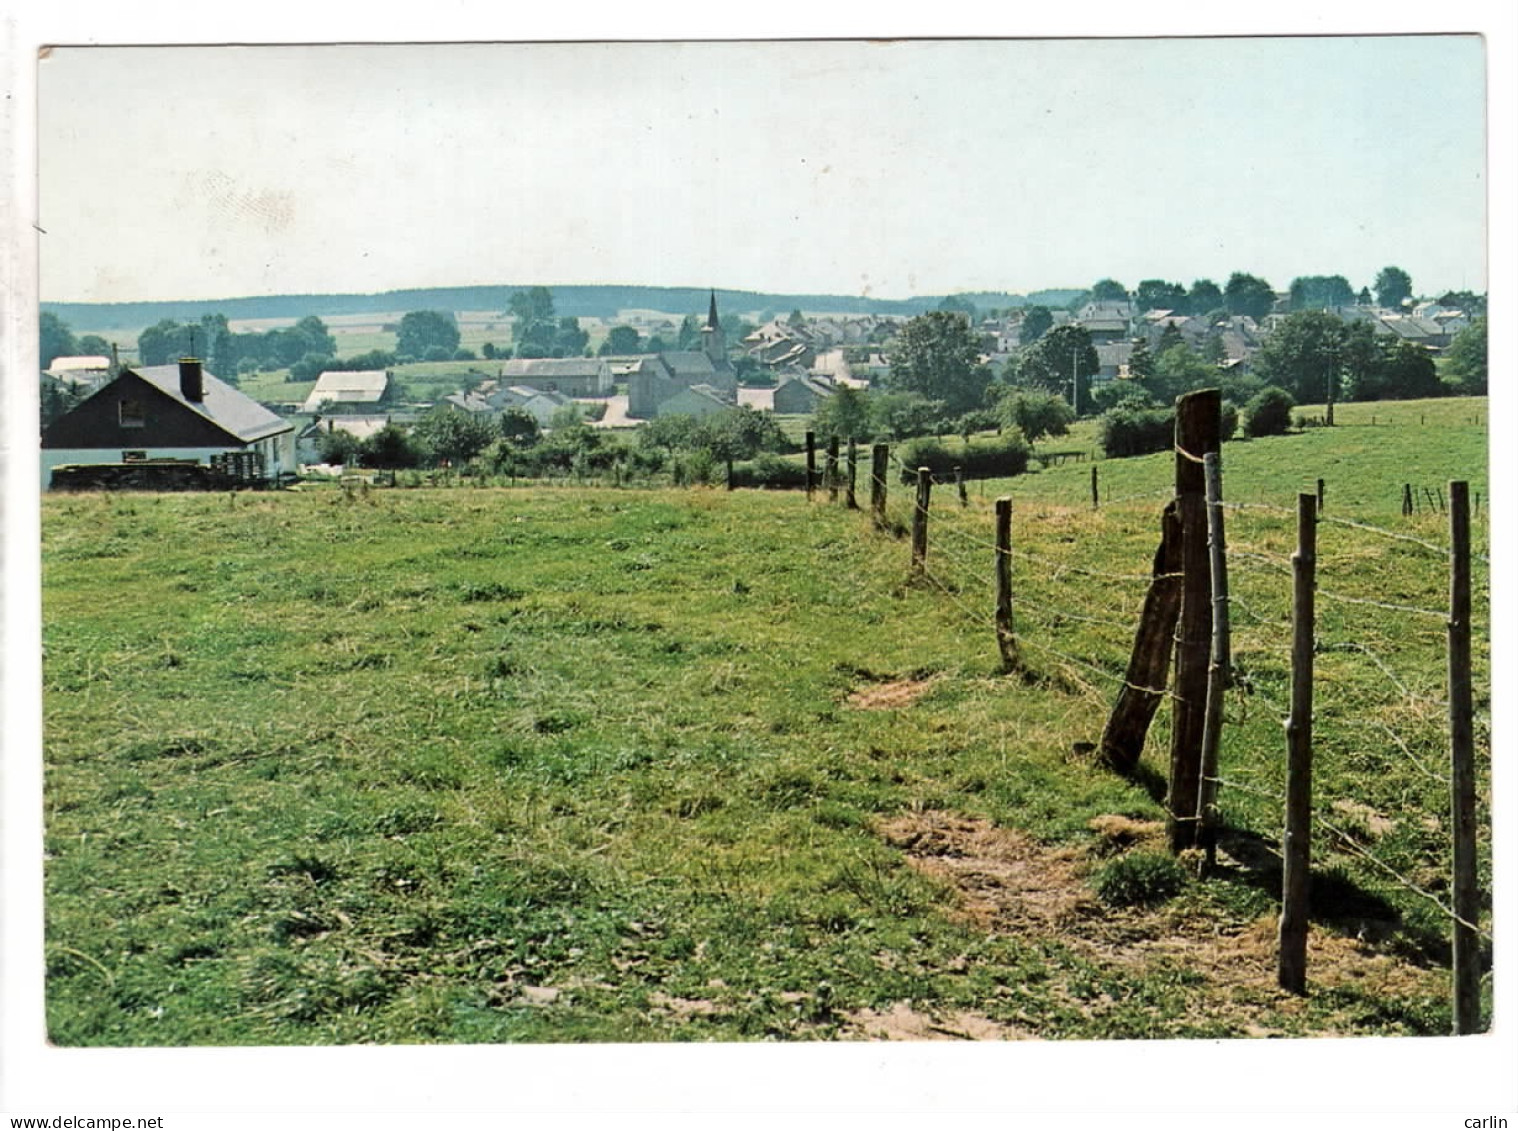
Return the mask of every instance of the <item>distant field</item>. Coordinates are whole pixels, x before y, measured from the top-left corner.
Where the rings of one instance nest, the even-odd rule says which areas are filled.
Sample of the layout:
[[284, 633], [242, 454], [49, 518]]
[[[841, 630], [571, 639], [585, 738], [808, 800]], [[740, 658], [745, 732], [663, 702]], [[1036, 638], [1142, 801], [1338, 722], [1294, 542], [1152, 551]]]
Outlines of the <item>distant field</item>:
[[[1148, 787], [1104, 773], [1080, 751], [1101, 732], [1143, 597], [1171, 456], [1096, 463], [1109, 502], [1091, 509], [1089, 462], [973, 488], [966, 508], [936, 492], [928, 580], [911, 580], [907, 544], [855, 514], [789, 493], [559, 488], [337, 489], [234, 495], [45, 495], [43, 502], [48, 1027], [59, 1045], [823, 1039], [895, 1035], [1074, 1038], [1444, 1034], [1450, 1026], [1447, 918], [1390, 872], [1439, 897], [1448, 873], [1447, 785], [1441, 775], [1445, 518], [1397, 513], [1400, 485], [1467, 477], [1486, 500], [1482, 401], [1345, 411], [1341, 427], [1226, 447], [1229, 512], [1238, 689], [1229, 695], [1223, 753], [1224, 867], [1211, 878], [1154, 864], [1162, 810]], [[1322, 475], [1328, 486], [1320, 543], [1317, 890], [1307, 998], [1275, 990], [1272, 846], [1279, 840], [1294, 496]], [[1001, 674], [990, 629], [991, 497], [1014, 494], [1016, 623], [1028, 677]], [[1477, 694], [1483, 807], [1490, 802], [1489, 569], [1478, 561]], [[1145, 877], [1153, 905], [1121, 903], [1114, 868]], [[1150, 778], [1163, 777], [1169, 726], [1162, 710], [1146, 756]], [[904, 492], [892, 484], [891, 520], [908, 517]]]

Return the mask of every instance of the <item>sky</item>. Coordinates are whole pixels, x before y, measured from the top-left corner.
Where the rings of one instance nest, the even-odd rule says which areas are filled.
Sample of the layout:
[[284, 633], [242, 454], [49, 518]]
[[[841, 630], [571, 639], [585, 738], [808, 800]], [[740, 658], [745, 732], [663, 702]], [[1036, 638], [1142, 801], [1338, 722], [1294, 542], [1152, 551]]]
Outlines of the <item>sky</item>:
[[1486, 289], [1485, 46], [1480, 35], [1164, 39], [592, 43], [238, 47], [57, 47], [38, 67], [40, 298], [91, 302], [381, 290], [433, 285], [622, 283], [886, 297], [1087, 286], [1098, 279], [1194, 281], [1247, 270], [1284, 290], [1295, 276], [1343, 274], [1358, 291], [1388, 264], [1408, 270], [1419, 293]]

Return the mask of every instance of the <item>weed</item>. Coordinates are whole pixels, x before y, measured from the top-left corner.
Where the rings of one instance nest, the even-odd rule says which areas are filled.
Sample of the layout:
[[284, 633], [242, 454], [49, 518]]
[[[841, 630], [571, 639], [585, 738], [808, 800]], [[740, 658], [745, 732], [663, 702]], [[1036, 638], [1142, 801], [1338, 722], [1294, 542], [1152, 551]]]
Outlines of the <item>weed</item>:
[[1154, 906], [1176, 896], [1185, 886], [1187, 875], [1182, 865], [1172, 857], [1152, 852], [1133, 852], [1112, 860], [1098, 869], [1093, 878], [1093, 886], [1099, 898], [1113, 906]]

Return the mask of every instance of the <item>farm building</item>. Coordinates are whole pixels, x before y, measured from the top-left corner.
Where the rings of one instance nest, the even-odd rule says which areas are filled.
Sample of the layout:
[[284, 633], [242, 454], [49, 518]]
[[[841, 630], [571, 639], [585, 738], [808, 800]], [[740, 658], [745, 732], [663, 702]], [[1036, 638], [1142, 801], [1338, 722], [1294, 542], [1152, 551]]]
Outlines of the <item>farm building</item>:
[[686, 415], [701, 418], [732, 408], [734, 404], [722, 396], [718, 390], [707, 384], [697, 384], [681, 390], [658, 405], [659, 415]]
[[41, 482], [50, 485], [53, 469], [65, 464], [101, 464], [170, 458], [209, 464], [213, 458], [230, 452], [253, 453], [261, 458], [263, 478], [273, 480], [296, 469], [295, 426], [204, 370], [199, 360], [184, 358], [178, 364], [127, 369], [47, 427], [41, 440]]
[[783, 380], [774, 391], [773, 410], [777, 415], [809, 415], [815, 412], [819, 404], [836, 394], [836, 389], [829, 381], [813, 376], [795, 376]]
[[112, 359], [102, 356], [56, 356], [43, 372], [47, 376], [64, 385], [79, 389], [94, 390], [110, 380], [112, 373]]
[[389, 374], [383, 370], [325, 371], [320, 374], [314, 387], [302, 406], [301, 412], [372, 411], [380, 406], [390, 388]]
[[347, 432], [359, 441], [368, 439], [392, 422], [391, 415], [375, 414], [343, 414], [330, 417], [317, 417], [300, 430], [296, 442], [297, 453], [300, 464], [312, 464], [321, 462], [321, 443], [323, 436], [336, 431]]
[[564, 358], [560, 359], [513, 359], [506, 362], [501, 375], [503, 385], [529, 387], [541, 391], [558, 392], [571, 397], [610, 395], [614, 389], [611, 367], [605, 358]]
[[520, 408], [532, 415], [540, 427], [548, 427], [555, 413], [566, 405], [573, 403], [572, 398], [560, 392], [542, 390], [518, 385], [497, 390], [489, 394], [487, 400], [497, 412], [513, 407]]
[[[703, 386], [727, 408], [736, 403], [738, 380], [726, 356], [725, 336], [720, 324], [713, 291], [707, 321], [702, 330], [702, 349], [698, 351], [669, 351], [642, 357], [628, 372], [628, 416], [645, 419], [690, 409], [666, 407], [674, 400], [695, 387]], [[699, 397], [694, 399], [686, 398], [678, 403], [698, 406], [700, 416], [706, 414], [706, 400]]]

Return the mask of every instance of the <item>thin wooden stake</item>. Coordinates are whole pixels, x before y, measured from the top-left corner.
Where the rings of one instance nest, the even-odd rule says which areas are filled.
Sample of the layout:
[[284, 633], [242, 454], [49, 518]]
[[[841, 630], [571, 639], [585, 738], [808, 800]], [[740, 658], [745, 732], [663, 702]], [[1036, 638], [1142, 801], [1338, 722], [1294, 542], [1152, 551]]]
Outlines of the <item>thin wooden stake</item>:
[[848, 440], [847, 451], [846, 508], [853, 510], [858, 510], [856, 491], [858, 456], [856, 439], [852, 437]]
[[916, 497], [913, 515], [912, 534], [912, 567], [915, 572], [922, 572], [925, 568], [925, 563], [928, 545], [928, 520], [931, 486], [931, 473], [928, 467], [920, 467], [917, 472]]
[[806, 491], [808, 500], [812, 499], [816, 484], [816, 437], [813, 431], [808, 430], [805, 434], [806, 472]]
[[1090, 477], [1091, 483], [1091, 496], [1093, 509], [1099, 509], [1100, 504], [1098, 468], [1093, 464]]
[[1404, 484], [1402, 502], [1402, 513], [1404, 517], [1409, 517], [1413, 515], [1414, 511], [1414, 505], [1412, 488], [1410, 484]]
[[1278, 984], [1293, 993], [1306, 993], [1306, 974], [1310, 869], [1313, 665], [1315, 613], [1316, 501], [1312, 494], [1299, 494], [1298, 519], [1298, 548], [1292, 557], [1294, 592], [1291, 712], [1286, 724], [1288, 754], [1283, 862], [1282, 910], [1279, 933]]
[[1316, 500], [1317, 512], [1320, 516], [1323, 513], [1325, 500], [1325, 480], [1318, 477], [1316, 485]]
[[954, 467], [954, 477], [959, 501], [962, 507], [968, 507], [968, 497], [964, 475], [963, 468], [959, 466]]
[[887, 480], [889, 461], [888, 444], [876, 443], [872, 449], [871, 492], [871, 507], [877, 527], [884, 528], [886, 524]]
[[1480, 956], [1475, 925], [1478, 917], [1477, 846], [1471, 657], [1471, 573], [1468, 483], [1461, 481], [1450, 482], [1451, 571], [1450, 576], [1450, 616], [1448, 626], [1448, 677], [1452, 772], [1453, 852], [1453, 901], [1454, 1033], [1461, 1036], [1481, 1030], [1480, 1001]]
[[1011, 497], [999, 497], [995, 502], [995, 558], [996, 598], [995, 621], [997, 641], [1004, 669], [1009, 672], [1017, 670], [1019, 663], [1013, 620], [1013, 610], [1011, 540], [1012, 502]]
[[839, 439], [835, 434], [828, 439], [824, 479], [828, 493], [830, 502], [834, 503], [838, 502], [839, 488]]
[[1202, 742], [1202, 766], [1197, 815], [1202, 843], [1209, 868], [1215, 863], [1217, 824], [1217, 780], [1224, 693], [1230, 682], [1230, 621], [1220, 459], [1219, 453], [1211, 452], [1204, 457], [1206, 484], [1209, 559], [1212, 594], [1212, 630]]

